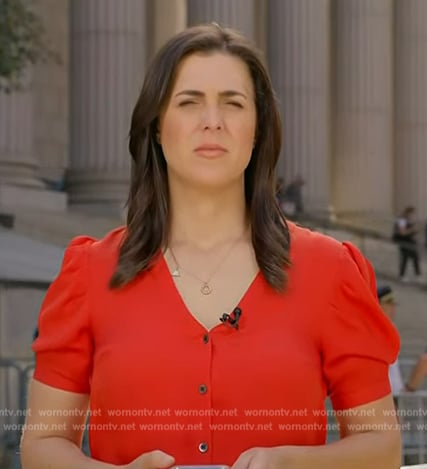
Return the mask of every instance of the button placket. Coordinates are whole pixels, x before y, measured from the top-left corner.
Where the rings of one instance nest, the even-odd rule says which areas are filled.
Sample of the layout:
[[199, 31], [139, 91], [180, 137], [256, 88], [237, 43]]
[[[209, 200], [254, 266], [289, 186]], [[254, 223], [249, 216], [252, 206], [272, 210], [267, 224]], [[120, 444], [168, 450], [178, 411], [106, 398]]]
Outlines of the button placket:
[[209, 410], [204, 417], [203, 431], [199, 435], [199, 441], [195, 443], [199, 454], [204, 454], [208, 457], [211, 438], [211, 433], [210, 426], [212, 422], [212, 415], [210, 411], [212, 408], [212, 403], [210, 389], [210, 380], [212, 364], [212, 355], [213, 351], [212, 346], [212, 337], [209, 332], [205, 331], [201, 338], [203, 354], [205, 357], [205, 367], [202, 371], [197, 389], [197, 393], [199, 394], [203, 408]]

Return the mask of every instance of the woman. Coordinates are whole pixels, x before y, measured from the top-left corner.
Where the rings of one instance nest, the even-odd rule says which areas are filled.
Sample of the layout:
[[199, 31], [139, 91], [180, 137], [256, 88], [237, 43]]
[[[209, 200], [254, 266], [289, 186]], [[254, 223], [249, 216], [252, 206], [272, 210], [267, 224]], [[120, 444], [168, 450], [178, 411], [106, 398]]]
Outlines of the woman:
[[[178, 464], [227, 464], [237, 469], [276, 468], [398, 468], [400, 459], [400, 439], [395, 419], [383, 412], [394, 409], [387, 375], [389, 364], [395, 360], [399, 346], [397, 333], [377, 304], [372, 269], [356, 248], [285, 222], [275, 199], [275, 168], [280, 149], [280, 122], [269, 78], [255, 49], [235, 32], [212, 25], [190, 28], [171, 39], [158, 54], [149, 69], [132, 118], [129, 147], [133, 160], [127, 227], [115, 230], [100, 241], [80, 236], [67, 248], [61, 272], [46, 296], [39, 320], [40, 335], [34, 345], [37, 362], [28, 405], [30, 411], [22, 443], [23, 469], [109, 468], [114, 467], [153, 469]], [[323, 404], [328, 393], [340, 415], [342, 440], [325, 446], [326, 420]], [[92, 410], [89, 425], [91, 460], [79, 451], [87, 406]]]

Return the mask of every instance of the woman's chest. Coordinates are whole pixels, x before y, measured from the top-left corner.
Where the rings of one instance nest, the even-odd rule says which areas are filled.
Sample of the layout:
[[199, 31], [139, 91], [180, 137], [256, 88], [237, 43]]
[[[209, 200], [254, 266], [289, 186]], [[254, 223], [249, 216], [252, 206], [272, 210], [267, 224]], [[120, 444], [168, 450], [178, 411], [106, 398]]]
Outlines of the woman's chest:
[[135, 392], [134, 397], [144, 396], [145, 405], [167, 406], [169, 401], [165, 394], [166, 389], [178, 392], [187, 399], [200, 399], [206, 389], [213, 393], [218, 389], [229, 396], [230, 406], [234, 401], [235, 397], [251, 388], [254, 399], [262, 402], [265, 398], [265, 392], [277, 392], [284, 397], [298, 388], [317, 388], [320, 392], [321, 374], [321, 358], [316, 328], [310, 320], [313, 312], [301, 310], [285, 300], [241, 302], [242, 312], [237, 329], [229, 323], [219, 322], [209, 331], [185, 310], [182, 304], [175, 304], [168, 299], [159, 297], [159, 301], [148, 304], [133, 304], [122, 310], [115, 310], [111, 303], [104, 318], [95, 325], [95, 346], [92, 387], [104, 390], [107, 382], [114, 388], [118, 388], [114, 394], [118, 400]]

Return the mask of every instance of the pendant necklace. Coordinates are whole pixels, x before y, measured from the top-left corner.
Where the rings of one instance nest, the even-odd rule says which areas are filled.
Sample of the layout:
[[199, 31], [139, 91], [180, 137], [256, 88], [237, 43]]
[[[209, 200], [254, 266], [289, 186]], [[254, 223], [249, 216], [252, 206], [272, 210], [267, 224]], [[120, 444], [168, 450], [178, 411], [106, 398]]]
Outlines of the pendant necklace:
[[175, 255], [170, 245], [168, 248], [171, 254], [171, 256], [175, 264], [175, 267], [171, 274], [175, 278], [181, 277], [181, 271], [192, 277], [202, 283], [200, 288], [200, 292], [204, 295], [210, 295], [214, 289], [210, 283], [213, 277], [218, 270], [225, 261], [233, 249], [241, 239], [243, 239], [246, 230], [235, 242], [231, 244], [230, 248], [227, 250], [225, 255], [215, 267], [206, 281], [202, 279], [193, 273], [182, 267], [177, 260]]

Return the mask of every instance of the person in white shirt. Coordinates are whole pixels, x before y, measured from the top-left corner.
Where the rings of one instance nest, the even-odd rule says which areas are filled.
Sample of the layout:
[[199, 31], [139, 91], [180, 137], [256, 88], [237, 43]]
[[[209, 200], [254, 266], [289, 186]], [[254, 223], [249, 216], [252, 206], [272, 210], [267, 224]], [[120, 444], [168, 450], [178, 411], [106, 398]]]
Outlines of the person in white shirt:
[[422, 281], [417, 242], [416, 236], [419, 230], [419, 227], [415, 219], [415, 207], [408, 206], [403, 212], [395, 221], [393, 239], [397, 244], [399, 248], [400, 259], [399, 260], [399, 276], [400, 280], [405, 282], [409, 279], [406, 275], [406, 270], [408, 261], [412, 261], [417, 281]]

